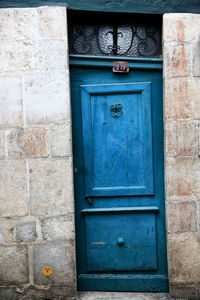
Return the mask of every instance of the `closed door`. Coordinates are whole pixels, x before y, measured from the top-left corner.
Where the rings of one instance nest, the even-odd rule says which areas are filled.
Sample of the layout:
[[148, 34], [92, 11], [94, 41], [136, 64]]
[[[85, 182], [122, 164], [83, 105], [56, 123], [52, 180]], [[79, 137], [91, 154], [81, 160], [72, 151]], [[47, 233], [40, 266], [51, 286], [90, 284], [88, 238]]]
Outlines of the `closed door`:
[[101, 63], [97, 66], [96, 60], [73, 60], [71, 68], [71, 86], [73, 126], [74, 170], [76, 214], [77, 260], [77, 281], [79, 290], [136, 291], [167, 291], [168, 287], [167, 279], [164, 202], [163, 151], [162, 85], [161, 62], [159, 67], [147, 61], [129, 61], [132, 66], [127, 74], [116, 74], [112, 72], [111, 61], [105, 63], [102, 57]]

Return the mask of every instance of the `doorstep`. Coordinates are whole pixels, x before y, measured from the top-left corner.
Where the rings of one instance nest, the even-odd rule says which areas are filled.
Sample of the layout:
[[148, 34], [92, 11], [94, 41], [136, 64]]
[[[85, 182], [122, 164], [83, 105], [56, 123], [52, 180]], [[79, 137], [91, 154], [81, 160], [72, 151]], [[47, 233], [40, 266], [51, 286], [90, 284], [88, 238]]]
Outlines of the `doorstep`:
[[142, 293], [122, 292], [78, 292], [77, 297], [76, 299], [79, 300], [184, 300], [182, 299], [173, 298], [167, 293]]

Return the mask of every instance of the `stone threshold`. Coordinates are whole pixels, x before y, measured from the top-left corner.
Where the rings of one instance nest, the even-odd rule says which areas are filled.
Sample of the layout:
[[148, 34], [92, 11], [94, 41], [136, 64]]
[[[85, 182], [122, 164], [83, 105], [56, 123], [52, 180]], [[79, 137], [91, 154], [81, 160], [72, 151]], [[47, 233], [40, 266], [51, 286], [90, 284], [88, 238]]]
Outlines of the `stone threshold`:
[[76, 299], [79, 300], [184, 300], [182, 299], [173, 298], [167, 293], [141, 293], [123, 292], [79, 292]]

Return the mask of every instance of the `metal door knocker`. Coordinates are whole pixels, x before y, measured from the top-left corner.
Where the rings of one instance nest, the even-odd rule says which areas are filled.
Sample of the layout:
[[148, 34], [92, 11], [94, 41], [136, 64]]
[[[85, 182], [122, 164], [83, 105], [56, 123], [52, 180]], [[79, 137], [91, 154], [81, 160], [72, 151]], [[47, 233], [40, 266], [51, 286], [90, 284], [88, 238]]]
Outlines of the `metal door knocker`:
[[113, 117], [120, 117], [122, 114], [122, 108], [123, 108], [122, 104], [114, 103], [110, 105], [110, 110], [112, 118]]

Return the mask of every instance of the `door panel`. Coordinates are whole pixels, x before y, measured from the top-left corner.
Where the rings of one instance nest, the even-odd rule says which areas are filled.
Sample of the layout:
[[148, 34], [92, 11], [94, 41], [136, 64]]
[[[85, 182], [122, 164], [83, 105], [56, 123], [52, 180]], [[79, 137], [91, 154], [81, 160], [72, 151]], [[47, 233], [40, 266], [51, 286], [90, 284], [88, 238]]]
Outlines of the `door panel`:
[[157, 270], [156, 240], [155, 212], [151, 211], [141, 212], [143, 211], [119, 211], [110, 213], [107, 211], [99, 213], [97, 212], [86, 214], [87, 249], [87, 267], [89, 272], [94, 271], [107, 271], [136, 271]]
[[152, 146], [151, 103], [151, 88], [150, 83], [118, 83], [120, 84], [94, 85], [81, 85], [81, 91], [83, 134], [84, 156], [85, 172], [86, 196], [120, 196], [153, 194], [153, 179]]
[[114, 74], [106, 61], [95, 68], [91, 59], [86, 66], [79, 66], [77, 61], [71, 68], [71, 86], [73, 133], [74, 163], [75, 172], [74, 177], [76, 213], [77, 278], [78, 290], [137, 291], [168, 291], [166, 255], [164, 193], [163, 146], [162, 95], [162, 72], [152, 66], [148, 69], [143, 61], [141, 69], [131, 69], [129, 74]]

